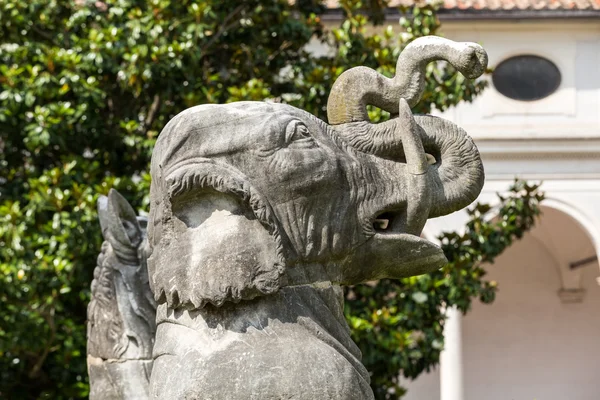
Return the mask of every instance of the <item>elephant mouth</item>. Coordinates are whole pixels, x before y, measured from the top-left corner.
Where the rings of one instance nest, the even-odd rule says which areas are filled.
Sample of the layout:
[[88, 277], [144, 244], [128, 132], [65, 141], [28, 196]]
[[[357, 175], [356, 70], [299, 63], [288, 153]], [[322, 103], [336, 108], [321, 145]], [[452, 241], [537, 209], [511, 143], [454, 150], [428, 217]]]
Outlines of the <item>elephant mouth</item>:
[[347, 277], [348, 281], [353, 283], [388, 278], [400, 278], [428, 273], [443, 267], [448, 262], [440, 247], [424, 238], [420, 237], [419, 233], [408, 233], [402, 229], [403, 224], [402, 210], [380, 212], [373, 221], [373, 227], [374, 233], [356, 253], [361, 255], [356, 258], [357, 265], [372, 265], [371, 269], [367, 271], [359, 269], [359, 273]]
[[422, 209], [423, 203], [416, 207], [411, 208], [406, 200], [395, 204], [385, 206], [381, 208], [376, 212], [371, 214], [371, 218], [367, 222], [365, 229], [369, 235], [376, 235], [385, 236], [401, 234], [410, 235], [419, 237], [422, 231], [427, 215], [427, 210]]
[[420, 236], [422, 231], [422, 225], [415, 225], [410, 223], [408, 215], [410, 214], [407, 204], [404, 202], [393, 206], [385, 208], [381, 211], [374, 213], [369, 225], [369, 229], [372, 235], [365, 248], [366, 259], [363, 261], [379, 266], [368, 279], [378, 279], [390, 277], [396, 278], [427, 273], [434, 271], [444, 266], [447, 262], [445, 255], [439, 246]]
[[373, 233], [381, 235], [388, 235], [398, 233], [404, 233], [406, 226], [406, 207], [403, 205], [396, 207], [396, 209], [388, 210], [375, 214], [371, 224]]

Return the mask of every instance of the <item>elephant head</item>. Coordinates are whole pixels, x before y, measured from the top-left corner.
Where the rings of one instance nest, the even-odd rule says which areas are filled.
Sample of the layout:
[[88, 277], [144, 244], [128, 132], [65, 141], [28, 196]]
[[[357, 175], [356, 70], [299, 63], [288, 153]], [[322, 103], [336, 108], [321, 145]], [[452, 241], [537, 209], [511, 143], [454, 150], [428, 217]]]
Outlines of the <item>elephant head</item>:
[[[341, 75], [334, 85], [328, 103], [329, 125], [306, 112], [285, 104], [253, 102], [197, 106], [180, 113], [167, 124], [156, 143], [151, 164], [152, 185], [148, 234], [152, 255], [148, 261], [152, 288], [159, 303], [165, 302], [172, 308], [200, 308], [209, 303], [219, 307], [226, 301], [236, 302], [272, 293], [284, 286], [325, 283], [352, 284], [385, 277], [396, 278], [425, 273], [442, 267], [446, 260], [440, 248], [419, 236], [427, 219], [455, 211], [467, 205], [477, 197], [483, 185], [483, 169], [476, 146], [463, 130], [451, 122], [430, 116], [413, 116], [409, 107], [418, 101], [423, 90], [423, 71], [428, 62], [444, 58], [469, 77], [480, 76], [488, 60], [481, 46], [428, 37], [414, 41], [400, 54], [396, 78], [386, 78], [367, 68], [354, 68]], [[393, 119], [375, 125], [368, 120], [366, 105], [377, 106], [392, 113]]]
[[156, 303], [150, 290], [146, 264], [147, 254], [146, 225], [148, 220], [144, 217], [137, 216], [130, 204], [116, 190], [111, 189], [108, 196], [100, 196], [98, 203], [98, 213], [104, 239], [101, 252], [98, 257], [91, 288], [91, 300], [88, 306], [87, 341], [87, 360], [90, 379], [90, 399], [135, 399], [148, 398], [148, 384], [152, 361], [152, 353], [156, 330]]
[[112, 188], [107, 196], [100, 196], [98, 200], [98, 213], [104, 239], [95, 270], [92, 285], [92, 299], [88, 307], [88, 353], [104, 359], [150, 359], [155, 331], [156, 304], [148, 287], [149, 283], [147, 272], [147, 248], [146, 233], [147, 217], [137, 216], [133, 208], [118, 191]]

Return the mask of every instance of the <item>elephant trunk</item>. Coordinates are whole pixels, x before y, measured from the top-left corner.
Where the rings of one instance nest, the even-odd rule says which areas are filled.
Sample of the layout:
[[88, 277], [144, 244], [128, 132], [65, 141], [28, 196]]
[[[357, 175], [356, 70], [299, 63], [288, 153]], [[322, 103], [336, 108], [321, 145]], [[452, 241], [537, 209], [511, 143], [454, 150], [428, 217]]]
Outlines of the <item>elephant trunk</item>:
[[473, 141], [466, 132], [455, 124], [440, 118], [424, 115], [417, 115], [413, 117], [403, 99], [400, 106], [400, 117], [378, 124], [359, 122], [337, 126], [336, 133], [342, 140], [357, 150], [383, 158], [405, 163], [410, 175], [427, 175], [425, 180], [433, 188], [428, 192], [431, 198], [428, 218], [444, 215], [466, 206], [476, 199], [483, 186], [484, 179], [483, 166], [477, 149]]
[[421, 138], [420, 129], [417, 124], [406, 101], [401, 97], [399, 104], [399, 113], [398, 117], [382, 123], [374, 124], [365, 121], [334, 126], [333, 128], [337, 136], [353, 148], [362, 152], [372, 154], [379, 157], [397, 161], [406, 162], [410, 173], [414, 175], [420, 175], [427, 172], [428, 164]]
[[[445, 120], [429, 116], [413, 116], [409, 108], [418, 102], [423, 92], [426, 64], [436, 60], [447, 60], [468, 78], [476, 78], [484, 72], [487, 66], [487, 55], [481, 46], [474, 43], [459, 43], [437, 37], [431, 36], [417, 39], [408, 45], [399, 56], [395, 78], [388, 78], [369, 68], [357, 67], [344, 72], [334, 84], [327, 105], [328, 119], [338, 136], [357, 150], [402, 163], [406, 162], [408, 171], [412, 176], [409, 180], [417, 195], [411, 196], [416, 212], [424, 213], [430, 217], [440, 216], [464, 207], [477, 198], [482, 188], [484, 176], [479, 154], [473, 142], [464, 131], [454, 124]], [[395, 118], [380, 124], [370, 124], [366, 106], [373, 105], [391, 113]]]
[[429, 212], [429, 218], [445, 215], [467, 206], [477, 198], [482, 189], [484, 182], [484, 171], [478, 150], [470, 136], [462, 129], [452, 122], [436, 117], [425, 115], [418, 115], [414, 117], [421, 129], [421, 137], [425, 151], [435, 157], [435, 162], [430, 167], [430, 180], [433, 186], [431, 208]]
[[366, 105], [371, 105], [387, 111], [393, 114], [397, 113], [398, 99], [404, 98], [411, 107], [417, 104], [423, 93], [425, 85], [425, 71], [428, 63], [438, 60], [446, 60], [468, 78], [478, 78], [485, 70], [488, 62], [487, 55], [483, 48], [475, 43], [463, 42], [456, 42], [436, 36], [427, 36], [416, 39], [412, 42], [401, 52], [396, 65], [396, 75], [392, 78], [388, 78], [367, 67], [355, 67], [343, 73], [336, 81], [333, 86], [328, 100], [327, 109], [329, 123], [333, 125], [351, 122], [368, 120]]

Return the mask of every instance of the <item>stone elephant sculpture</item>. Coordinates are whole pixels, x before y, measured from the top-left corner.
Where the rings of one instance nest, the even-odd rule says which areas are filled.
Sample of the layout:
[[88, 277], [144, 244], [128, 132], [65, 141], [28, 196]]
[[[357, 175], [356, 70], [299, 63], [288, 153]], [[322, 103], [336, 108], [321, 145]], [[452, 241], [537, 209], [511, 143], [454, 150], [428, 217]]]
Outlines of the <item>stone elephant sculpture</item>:
[[[441, 248], [419, 237], [426, 220], [461, 209], [477, 198], [485, 179], [478, 151], [470, 137], [457, 125], [437, 117], [411, 114], [410, 106], [422, 96], [424, 68], [428, 62], [445, 58], [469, 78], [482, 75], [488, 59], [481, 46], [431, 37], [417, 39], [401, 53], [395, 78], [386, 78], [363, 66], [347, 71], [335, 82], [327, 105], [329, 124], [302, 110], [284, 104], [247, 102], [192, 107], [173, 118], [161, 132], [152, 155], [148, 248], [149, 284], [157, 303], [155, 340], [149, 390], [152, 399], [373, 399], [368, 375], [344, 318], [341, 285], [421, 274], [440, 268], [446, 261]], [[387, 123], [371, 124], [365, 106], [375, 105], [394, 115]]]

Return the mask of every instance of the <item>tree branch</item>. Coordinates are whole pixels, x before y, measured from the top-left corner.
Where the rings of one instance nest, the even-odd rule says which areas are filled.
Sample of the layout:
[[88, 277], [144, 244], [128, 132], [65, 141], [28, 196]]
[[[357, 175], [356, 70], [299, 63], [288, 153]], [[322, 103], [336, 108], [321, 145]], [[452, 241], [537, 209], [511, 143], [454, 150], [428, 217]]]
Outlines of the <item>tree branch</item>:
[[143, 123], [142, 128], [142, 132], [146, 135], [152, 124], [155, 118], [160, 105], [160, 95], [156, 94], [153, 99], [153, 101], [149, 108], [148, 113]]
[[266, 61], [270, 62], [271, 61], [283, 51], [288, 48], [291, 47], [292, 43], [288, 41], [284, 41], [277, 50], [270, 54]]
[[[56, 333], [56, 327], [52, 315], [48, 315], [45, 313], [41, 314], [48, 324], [50, 328], [50, 336], [45, 347], [43, 353], [39, 357], [33, 367], [28, 374], [28, 378], [32, 379], [36, 378], [39, 374], [40, 371], [52, 348], [52, 345], [55, 339]], [[51, 314], [54, 314], [54, 309], [52, 309]]]
[[237, 7], [225, 17], [218, 31], [205, 45], [200, 48], [203, 55], [207, 49], [211, 46], [222, 36], [224, 32], [230, 29], [234, 26], [239, 23], [239, 20], [235, 21], [228, 25], [227, 25], [230, 20], [236, 16], [239, 12], [243, 10], [245, 4], [242, 4]]

